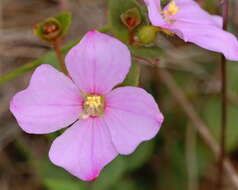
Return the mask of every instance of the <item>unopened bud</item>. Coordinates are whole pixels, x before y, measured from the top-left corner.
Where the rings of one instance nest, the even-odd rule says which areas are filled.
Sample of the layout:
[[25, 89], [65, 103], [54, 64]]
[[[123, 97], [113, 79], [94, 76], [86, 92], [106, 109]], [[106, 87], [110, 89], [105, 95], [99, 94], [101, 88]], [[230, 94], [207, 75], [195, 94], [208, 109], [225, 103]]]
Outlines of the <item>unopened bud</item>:
[[143, 26], [143, 27], [139, 29], [138, 34], [137, 34], [140, 41], [145, 44], [151, 43], [156, 39], [157, 33], [158, 32], [160, 31], [160, 28], [153, 26]]
[[129, 29], [127, 30], [132, 30], [138, 26], [141, 22], [141, 16], [139, 10], [136, 8], [133, 8], [129, 9], [125, 12], [121, 14], [121, 20], [124, 25]]
[[42, 38], [45, 38], [45, 40], [49, 40], [53, 41], [61, 36], [62, 30], [62, 28], [60, 22], [53, 18], [50, 18], [40, 26], [42, 31]]
[[64, 36], [68, 30], [69, 26], [71, 22], [71, 14], [66, 12], [59, 14], [58, 16], [49, 18], [42, 22], [34, 26], [33, 29], [34, 34], [42, 40], [50, 44], [55, 43], [56, 40]]

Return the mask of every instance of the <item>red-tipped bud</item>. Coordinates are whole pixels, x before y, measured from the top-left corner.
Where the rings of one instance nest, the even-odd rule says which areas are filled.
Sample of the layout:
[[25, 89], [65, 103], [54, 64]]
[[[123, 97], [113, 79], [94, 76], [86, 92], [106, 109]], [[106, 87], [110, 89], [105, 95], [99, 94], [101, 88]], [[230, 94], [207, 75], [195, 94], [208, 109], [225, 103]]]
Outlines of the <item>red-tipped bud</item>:
[[59, 14], [58, 16], [49, 18], [42, 22], [32, 27], [34, 34], [42, 40], [48, 43], [52, 44], [56, 42], [56, 40], [57, 40], [62, 37], [67, 33], [69, 26], [71, 22], [71, 14], [66, 12]]
[[141, 16], [139, 10], [136, 8], [133, 8], [129, 9], [125, 12], [121, 14], [121, 20], [124, 25], [129, 29], [127, 30], [132, 30], [136, 28], [141, 22]]

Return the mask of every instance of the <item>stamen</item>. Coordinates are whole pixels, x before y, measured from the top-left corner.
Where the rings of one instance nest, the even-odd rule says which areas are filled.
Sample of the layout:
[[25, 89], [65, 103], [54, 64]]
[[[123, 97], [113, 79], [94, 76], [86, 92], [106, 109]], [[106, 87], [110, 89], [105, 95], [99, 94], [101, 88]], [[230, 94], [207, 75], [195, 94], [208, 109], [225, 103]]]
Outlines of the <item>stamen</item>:
[[167, 9], [163, 11], [164, 16], [172, 16], [176, 14], [177, 14], [178, 10], [179, 12], [179, 7], [177, 6], [175, 1], [171, 1], [169, 4]]
[[83, 106], [83, 112], [80, 116], [80, 119], [84, 119], [90, 116], [95, 117], [102, 116], [104, 112], [104, 96], [96, 95], [89, 94], [85, 96]]

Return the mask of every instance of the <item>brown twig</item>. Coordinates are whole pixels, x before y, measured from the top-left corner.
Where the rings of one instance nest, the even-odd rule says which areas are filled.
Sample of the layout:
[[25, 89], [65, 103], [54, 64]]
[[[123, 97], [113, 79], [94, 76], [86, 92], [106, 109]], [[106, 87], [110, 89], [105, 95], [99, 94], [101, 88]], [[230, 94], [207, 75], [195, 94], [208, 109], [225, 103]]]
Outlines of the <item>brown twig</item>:
[[[221, 99], [222, 97], [221, 104], [222, 111], [221, 120], [221, 124], [220, 143], [220, 155], [218, 167], [217, 185], [217, 189], [219, 190], [222, 189], [223, 184], [224, 168], [224, 160], [226, 155], [225, 151], [226, 143], [226, 138], [227, 118], [227, 78], [226, 59], [225, 57], [222, 53], [221, 58]], [[229, 1], [227, 0], [223, 0], [223, 29], [226, 30], [227, 30], [228, 19], [229, 3], [228, 5]]]

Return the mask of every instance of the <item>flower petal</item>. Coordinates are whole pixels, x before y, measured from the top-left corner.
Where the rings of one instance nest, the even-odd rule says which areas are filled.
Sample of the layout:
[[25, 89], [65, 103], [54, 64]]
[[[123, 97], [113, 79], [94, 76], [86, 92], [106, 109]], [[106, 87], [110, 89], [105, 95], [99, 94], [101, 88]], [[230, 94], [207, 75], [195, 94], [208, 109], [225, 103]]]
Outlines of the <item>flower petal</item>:
[[77, 122], [54, 141], [51, 147], [49, 154], [50, 160], [55, 164], [65, 169], [72, 174], [79, 178], [83, 180], [89, 181], [94, 179], [98, 177], [102, 168], [107, 164], [113, 160], [118, 154], [115, 149], [111, 141], [111, 137], [107, 127], [104, 122], [102, 118], [91, 118], [86, 120], [81, 120]]
[[179, 21], [181, 21], [196, 24], [204, 24], [213, 25], [219, 27], [223, 26], [222, 25], [222, 21], [221, 17], [215, 15], [211, 15], [200, 7], [198, 3], [197, 3], [193, 0], [175, 0], [176, 4], [179, 8], [179, 10], [175, 16], [174, 15], [174, 20]]
[[16, 118], [21, 128], [28, 133], [33, 133], [38, 134], [49, 133], [58, 130], [67, 126], [73, 123], [77, 118], [80, 114], [82, 108], [81, 107], [82, 98], [80, 97], [79, 90], [73, 83], [73, 82], [62, 73], [58, 71], [49, 65], [42, 65], [37, 68], [33, 74], [28, 88], [16, 94], [13, 98], [10, 104], [10, 109], [13, 114]]
[[166, 25], [166, 24], [162, 16], [160, 10], [161, 12], [160, 0], [144, 0], [145, 4], [147, 5], [148, 13], [149, 18], [151, 23], [153, 24], [151, 25], [157, 26], [161, 26]]
[[129, 70], [131, 59], [130, 53], [127, 47], [122, 43], [118, 40], [108, 35], [103, 34], [94, 30], [87, 33], [80, 42], [79, 44], [72, 48], [66, 57], [66, 65], [69, 72], [75, 82], [83, 92], [90, 93], [104, 94], [108, 92], [117, 84], [121, 83], [124, 79]]
[[142, 89], [134, 87], [123, 87], [113, 90], [106, 98], [106, 109], [105, 120], [110, 130], [112, 136], [112, 140], [117, 150], [121, 154], [128, 154], [132, 153], [141, 142], [148, 140], [154, 137], [158, 132], [163, 121], [163, 116], [159, 110], [157, 105], [152, 96]]
[[223, 25], [223, 18], [221, 16], [217, 15], [211, 15], [213, 20], [214, 20], [214, 22], [217, 27], [222, 29]]
[[238, 41], [236, 37], [232, 34], [221, 29], [217, 27], [208, 25], [204, 25], [192, 24], [184, 22], [175, 22], [173, 26], [175, 30], [173, 31], [181, 31], [176, 34], [187, 42], [191, 42], [203, 48], [213, 51], [221, 53], [223, 53], [226, 58], [233, 61], [238, 61]]

